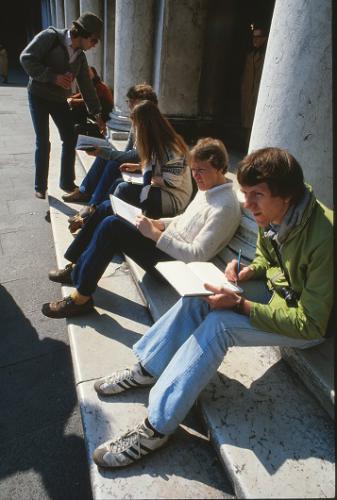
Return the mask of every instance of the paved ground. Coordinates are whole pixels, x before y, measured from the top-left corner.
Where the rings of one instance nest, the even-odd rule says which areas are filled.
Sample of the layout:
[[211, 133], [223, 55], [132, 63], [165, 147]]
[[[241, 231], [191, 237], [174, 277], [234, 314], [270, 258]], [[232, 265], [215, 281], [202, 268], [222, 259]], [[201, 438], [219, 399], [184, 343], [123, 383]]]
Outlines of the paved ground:
[[34, 198], [33, 173], [34, 135], [28, 109], [24, 76], [17, 70], [11, 72], [9, 85], [0, 85], [0, 322], [0, 399], [1, 403], [0, 422], [0, 499], [91, 499], [91, 493], [81, 423], [73, 377], [73, 372], [65, 321], [46, 319], [40, 311], [42, 302], [60, 297], [60, 287], [48, 281], [47, 271], [55, 265], [55, 252], [50, 224], [44, 219], [48, 208], [47, 202]]

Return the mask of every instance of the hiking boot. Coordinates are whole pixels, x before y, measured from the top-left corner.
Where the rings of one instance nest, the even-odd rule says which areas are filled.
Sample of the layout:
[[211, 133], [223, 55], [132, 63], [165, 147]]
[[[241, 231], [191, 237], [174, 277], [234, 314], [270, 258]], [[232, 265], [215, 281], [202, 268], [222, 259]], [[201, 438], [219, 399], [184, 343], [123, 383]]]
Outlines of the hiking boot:
[[86, 314], [92, 312], [94, 309], [93, 299], [90, 297], [88, 301], [81, 305], [77, 305], [74, 301], [70, 295], [62, 300], [55, 302], [47, 303], [43, 304], [42, 309], [42, 313], [46, 316], [52, 318], [67, 318]]
[[74, 191], [68, 194], [64, 195], [62, 195], [62, 199], [66, 202], [85, 203], [89, 201], [91, 197], [91, 196], [84, 192], [81, 192], [79, 188], [76, 188]]
[[85, 207], [79, 212], [73, 216], [68, 218], [69, 225], [68, 227], [71, 233], [75, 232], [79, 229], [83, 227], [83, 226], [91, 215], [95, 212], [95, 206], [88, 206], [86, 207]]
[[74, 266], [71, 262], [70, 264], [66, 265], [64, 269], [59, 269], [50, 271], [48, 275], [49, 279], [49, 280], [60, 283], [72, 285], [73, 283], [71, 276], [72, 271]]
[[97, 380], [94, 384], [94, 388], [99, 395], [106, 396], [117, 394], [129, 389], [154, 385], [156, 379], [150, 375], [144, 375], [142, 371], [139, 362], [130, 369], [128, 368], [123, 370], [117, 371], [110, 375]]
[[78, 186], [74, 183], [70, 184], [72, 185], [66, 186], [60, 186], [60, 190], [61, 189], [66, 192], [68, 193], [72, 193], [74, 190], [78, 189]]
[[156, 435], [155, 431], [147, 427], [144, 421], [143, 423], [137, 426], [134, 430], [126, 432], [125, 434], [113, 440], [108, 441], [99, 446], [93, 453], [93, 459], [97, 466], [107, 468], [114, 468], [126, 466], [131, 464], [164, 445], [168, 441], [168, 436]]

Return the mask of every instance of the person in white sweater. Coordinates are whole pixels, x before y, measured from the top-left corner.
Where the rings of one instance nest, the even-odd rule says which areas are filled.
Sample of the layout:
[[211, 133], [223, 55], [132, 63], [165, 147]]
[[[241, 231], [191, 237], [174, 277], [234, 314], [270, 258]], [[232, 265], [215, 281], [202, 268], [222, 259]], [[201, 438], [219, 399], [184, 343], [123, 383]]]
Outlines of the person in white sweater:
[[155, 220], [142, 215], [138, 217], [133, 225], [115, 215], [109, 215], [96, 211], [88, 221], [65, 253], [65, 258], [71, 262], [63, 269], [49, 272], [49, 280], [74, 285], [75, 289], [71, 295], [60, 301], [43, 304], [42, 311], [46, 316], [56, 318], [70, 317], [87, 313], [93, 310], [92, 296], [97, 286], [98, 282], [115, 253], [122, 252], [130, 257], [148, 272], [157, 275], [154, 265], [160, 261], [177, 259], [186, 263], [194, 261], [206, 261], [214, 257], [232, 238], [239, 224], [241, 212], [238, 200], [233, 188], [233, 183], [226, 175], [228, 164], [228, 156], [225, 146], [220, 140], [209, 138], [199, 140], [190, 155], [190, 168], [198, 188], [198, 192], [184, 213], [174, 217]]

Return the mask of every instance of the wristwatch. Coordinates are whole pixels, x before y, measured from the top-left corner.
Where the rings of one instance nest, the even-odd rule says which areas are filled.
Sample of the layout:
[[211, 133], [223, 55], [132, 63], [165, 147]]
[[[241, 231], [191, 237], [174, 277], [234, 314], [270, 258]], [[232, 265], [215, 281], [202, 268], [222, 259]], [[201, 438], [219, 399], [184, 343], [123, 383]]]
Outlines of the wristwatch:
[[241, 295], [238, 300], [233, 309], [236, 312], [240, 314], [242, 314], [243, 310], [243, 306], [245, 298]]

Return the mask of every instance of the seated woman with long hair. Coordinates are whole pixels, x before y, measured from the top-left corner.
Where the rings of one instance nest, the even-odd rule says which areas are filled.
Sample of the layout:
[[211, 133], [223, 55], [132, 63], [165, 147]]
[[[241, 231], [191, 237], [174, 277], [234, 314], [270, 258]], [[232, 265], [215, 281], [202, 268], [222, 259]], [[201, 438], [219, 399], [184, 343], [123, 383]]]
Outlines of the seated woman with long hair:
[[75, 285], [75, 290], [69, 297], [57, 302], [44, 304], [42, 310], [46, 316], [56, 318], [69, 317], [84, 314], [93, 310], [92, 296], [101, 277], [115, 253], [122, 252], [130, 257], [148, 272], [156, 274], [154, 266], [157, 262], [165, 260], [206, 261], [215, 256], [232, 238], [240, 221], [240, 207], [233, 189], [232, 181], [225, 176], [228, 164], [228, 155], [223, 143], [215, 139], [208, 138], [200, 140], [191, 152], [190, 161], [192, 174], [198, 187], [198, 192], [184, 213], [170, 218], [152, 219], [143, 215], [139, 216], [133, 225], [117, 216], [110, 215], [102, 219], [98, 226], [94, 215], [86, 224], [66, 251], [65, 257], [70, 263], [63, 269], [49, 272], [49, 280]]
[[[162, 216], [173, 216], [183, 211], [191, 200], [193, 188], [191, 174], [187, 164], [189, 152], [186, 144], [181, 136], [177, 134], [169, 122], [161, 113], [156, 105], [148, 100], [144, 100], [135, 106], [130, 115], [136, 138], [137, 149], [140, 159], [140, 163], [123, 163], [119, 170], [129, 172], [141, 169], [143, 173], [143, 185], [138, 185], [122, 181], [121, 174], [116, 174], [116, 181], [106, 196], [107, 200], [100, 205], [106, 203], [110, 210], [109, 194], [112, 194], [135, 206], [141, 207], [144, 214], [157, 219]], [[86, 212], [87, 216], [78, 218], [78, 223], [70, 227], [72, 232], [83, 226], [88, 217], [98, 208], [91, 205]]]

